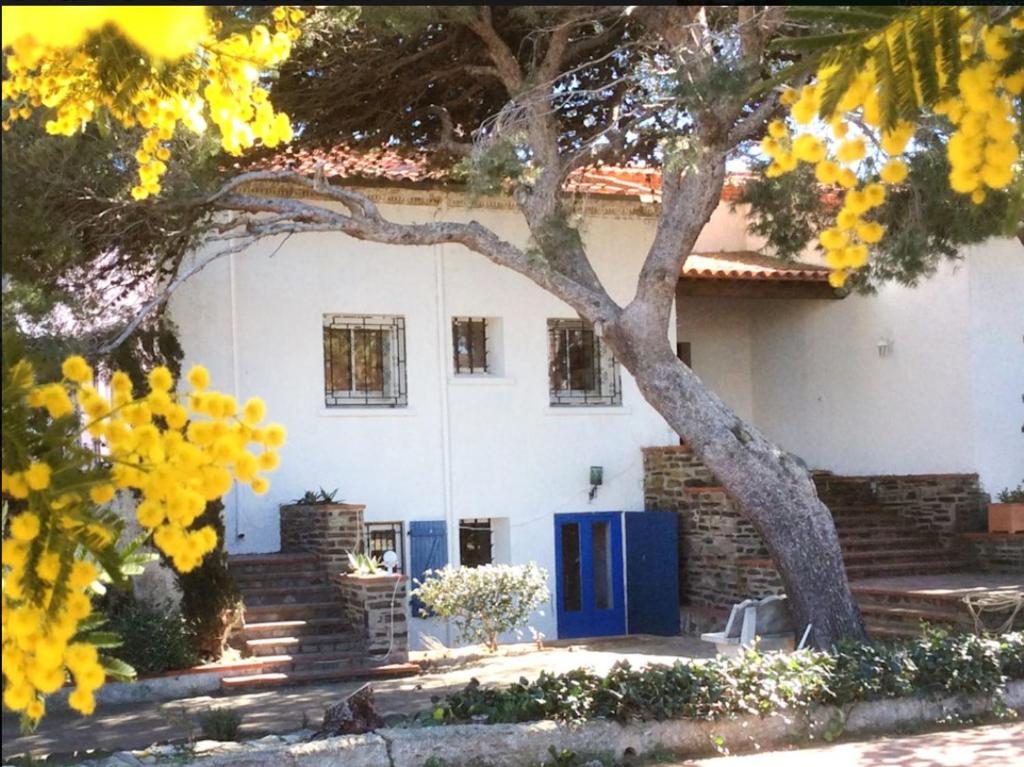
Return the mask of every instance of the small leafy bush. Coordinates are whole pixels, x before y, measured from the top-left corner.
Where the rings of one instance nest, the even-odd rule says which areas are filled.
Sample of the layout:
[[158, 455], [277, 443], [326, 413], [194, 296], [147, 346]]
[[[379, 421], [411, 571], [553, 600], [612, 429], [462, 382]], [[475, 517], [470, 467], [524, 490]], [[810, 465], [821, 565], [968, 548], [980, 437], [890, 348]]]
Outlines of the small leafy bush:
[[238, 710], [226, 708], [212, 708], [200, 714], [199, 721], [200, 727], [205, 737], [212, 740], [223, 741], [236, 741], [244, 717]]
[[843, 644], [831, 652], [802, 651], [790, 654], [750, 652], [739, 658], [719, 658], [634, 669], [626, 662], [616, 663], [605, 677], [581, 668], [564, 674], [542, 673], [533, 683], [524, 678], [506, 687], [483, 687], [476, 679], [460, 692], [448, 696], [420, 718], [424, 724], [479, 722], [508, 723], [549, 719], [568, 721], [602, 718], [620, 721], [718, 717], [737, 714], [765, 714], [784, 709], [803, 709], [816, 704], [844, 705], [862, 701], [919, 695], [981, 694], [1000, 695], [1008, 679], [1024, 679], [1024, 631], [990, 639], [967, 635], [952, 636], [933, 631], [921, 638], [905, 642], [869, 645]]
[[197, 664], [199, 658], [193, 647], [193, 638], [180, 613], [171, 604], [151, 605], [130, 597], [125, 597], [116, 601], [110, 609], [108, 628], [120, 636], [122, 642], [118, 657], [141, 674], [152, 674], [170, 670], [186, 669]]
[[492, 651], [497, 650], [499, 634], [507, 631], [518, 630], [525, 626], [531, 614], [550, 599], [546, 571], [533, 563], [523, 565], [488, 565], [470, 568], [464, 567], [447, 567], [434, 571], [427, 571], [412, 595], [424, 605], [423, 615], [432, 614], [453, 619], [461, 640], [484, 644]]

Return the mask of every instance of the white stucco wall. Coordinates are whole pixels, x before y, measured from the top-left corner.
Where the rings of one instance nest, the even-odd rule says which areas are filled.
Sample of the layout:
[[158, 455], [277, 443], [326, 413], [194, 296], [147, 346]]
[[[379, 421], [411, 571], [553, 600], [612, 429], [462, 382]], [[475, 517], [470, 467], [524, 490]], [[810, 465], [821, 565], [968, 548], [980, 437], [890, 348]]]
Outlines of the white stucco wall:
[[[886, 284], [875, 296], [851, 296], [841, 301], [764, 301], [750, 308], [751, 364], [755, 422], [784, 447], [802, 457], [812, 466], [851, 474], [978, 472], [986, 489], [994, 492], [1024, 473], [1024, 436], [1020, 432], [1024, 386], [1024, 250], [1016, 240], [997, 240], [965, 251], [964, 261], [943, 265], [935, 276], [912, 288]], [[877, 345], [882, 338], [892, 342], [888, 356], [880, 356]]]
[[[268, 495], [257, 498], [244, 489], [226, 499], [228, 547], [234, 553], [278, 550], [278, 506], [311, 488], [339, 488], [339, 498], [367, 504], [367, 521], [447, 520], [450, 559], [458, 561], [457, 520], [478, 517], [501, 518], [504, 555], [512, 562], [533, 560], [554, 573], [553, 513], [643, 508], [641, 446], [675, 443], [676, 437], [643, 399], [624, 371], [622, 408], [553, 409], [548, 406], [546, 319], [575, 316], [570, 308], [524, 278], [458, 246], [390, 248], [330, 234], [308, 234], [260, 243], [244, 253], [214, 263], [180, 289], [171, 302], [189, 364], [200, 361], [211, 369], [214, 385], [243, 398], [257, 394], [266, 400], [270, 417], [287, 425], [290, 437]], [[980, 471], [988, 489], [1020, 481], [1021, 453], [1024, 266], [1019, 242], [1003, 241], [973, 250], [958, 268], [947, 267], [915, 289], [887, 286], [874, 297], [852, 296], [842, 301], [690, 298], [679, 305], [679, 339], [691, 342], [694, 370], [743, 417], [751, 418], [779, 443], [814, 466], [849, 473]], [[324, 313], [389, 314], [405, 316], [409, 405], [401, 409], [325, 409], [323, 403], [321, 320]], [[582, 228], [596, 269], [616, 301], [628, 302], [654, 225], [650, 218], [590, 217]], [[451, 317], [480, 316], [500, 319], [501, 375], [475, 380], [451, 376]], [[739, 217], [722, 205], [696, 245], [698, 251], [754, 249]], [[527, 242], [526, 228], [513, 210], [475, 210], [471, 216], [519, 245]], [[384, 206], [385, 214], [399, 221], [428, 220], [436, 212], [428, 206]], [[587, 501], [589, 466], [604, 466], [604, 484], [593, 503]], [[557, 635], [551, 608], [534, 625], [550, 638]], [[880, 358], [876, 344], [881, 337], [892, 340], [892, 354]], [[414, 627], [450, 640], [442, 628], [414, 621]], [[452, 209], [445, 218], [470, 218], [465, 209]]]

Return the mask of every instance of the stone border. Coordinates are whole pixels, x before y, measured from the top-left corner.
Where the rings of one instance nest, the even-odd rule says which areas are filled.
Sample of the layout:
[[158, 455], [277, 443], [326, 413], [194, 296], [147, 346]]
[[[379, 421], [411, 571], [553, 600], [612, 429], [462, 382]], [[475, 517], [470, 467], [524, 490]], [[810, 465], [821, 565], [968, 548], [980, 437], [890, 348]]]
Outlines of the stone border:
[[[337, 767], [421, 767], [431, 756], [452, 767], [517, 767], [544, 762], [549, 758], [548, 747], [568, 748], [582, 755], [639, 756], [657, 749], [671, 751], [682, 758], [712, 753], [716, 742], [735, 752], [754, 747], [763, 749], [822, 739], [826, 731], [856, 734], [891, 732], [902, 726], [932, 724], [950, 715], [973, 716], [994, 711], [997, 700], [982, 696], [955, 696], [940, 698], [906, 698], [858, 703], [843, 709], [827, 706], [815, 707], [808, 712], [784, 711], [763, 718], [749, 715], [715, 721], [685, 719], [622, 725], [608, 720], [573, 723], [542, 721], [523, 724], [457, 725], [432, 728], [388, 728], [366, 735], [341, 737], [271, 748], [264, 745], [242, 746], [233, 743], [227, 753], [215, 753], [186, 763], [198, 767]], [[1009, 682], [1002, 702], [1011, 709], [1024, 710], [1024, 681]]]

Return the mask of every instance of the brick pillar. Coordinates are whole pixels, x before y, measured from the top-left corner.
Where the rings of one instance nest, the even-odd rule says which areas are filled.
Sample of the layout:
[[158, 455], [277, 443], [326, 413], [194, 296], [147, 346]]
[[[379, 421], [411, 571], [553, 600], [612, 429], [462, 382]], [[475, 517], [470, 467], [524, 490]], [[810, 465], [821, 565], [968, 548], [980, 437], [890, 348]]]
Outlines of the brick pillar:
[[366, 506], [355, 504], [293, 504], [280, 506], [281, 551], [286, 553], [305, 552], [316, 554], [325, 568], [329, 579], [348, 570], [347, 554], [361, 552], [363, 548], [363, 512]]
[[367, 576], [336, 573], [333, 579], [343, 600], [345, 612], [355, 630], [362, 628], [366, 631], [367, 651], [370, 656], [381, 656], [391, 651], [388, 660], [392, 662], [406, 662], [408, 658], [408, 579], [405, 575], [384, 573]]

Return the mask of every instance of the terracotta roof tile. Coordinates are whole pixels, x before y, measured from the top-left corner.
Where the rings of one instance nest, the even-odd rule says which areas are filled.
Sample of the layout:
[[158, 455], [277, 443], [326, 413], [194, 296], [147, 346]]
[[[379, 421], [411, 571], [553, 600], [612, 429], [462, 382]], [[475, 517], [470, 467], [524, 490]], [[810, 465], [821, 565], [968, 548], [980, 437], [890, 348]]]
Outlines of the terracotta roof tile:
[[717, 279], [762, 280], [806, 282], [827, 282], [829, 273], [828, 267], [773, 258], [748, 251], [739, 252], [693, 253], [686, 259], [680, 276], [691, 279]]
[[[311, 175], [319, 171], [328, 179], [341, 178], [413, 183], [442, 182], [448, 179], [448, 171], [444, 168], [431, 166], [426, 155], [406, 156], [389, 149], [357, 151], [342, 146], [326, 150], [287, 150], [271, 157], [256, 161], [252, 167], [269, 170], [292, 170]], [[649, 166], [607, 166], [603, 165], [577, 169], [567, 178], [564, 191], [571, 194], [613, 195], [639, 198], [642, 202], [655, 202], [660, 199], [661, 181], [660, 170]], [[738, 198], [748, 174], [731, 174], [727, 180], [721, 199], [730, 201]]]

